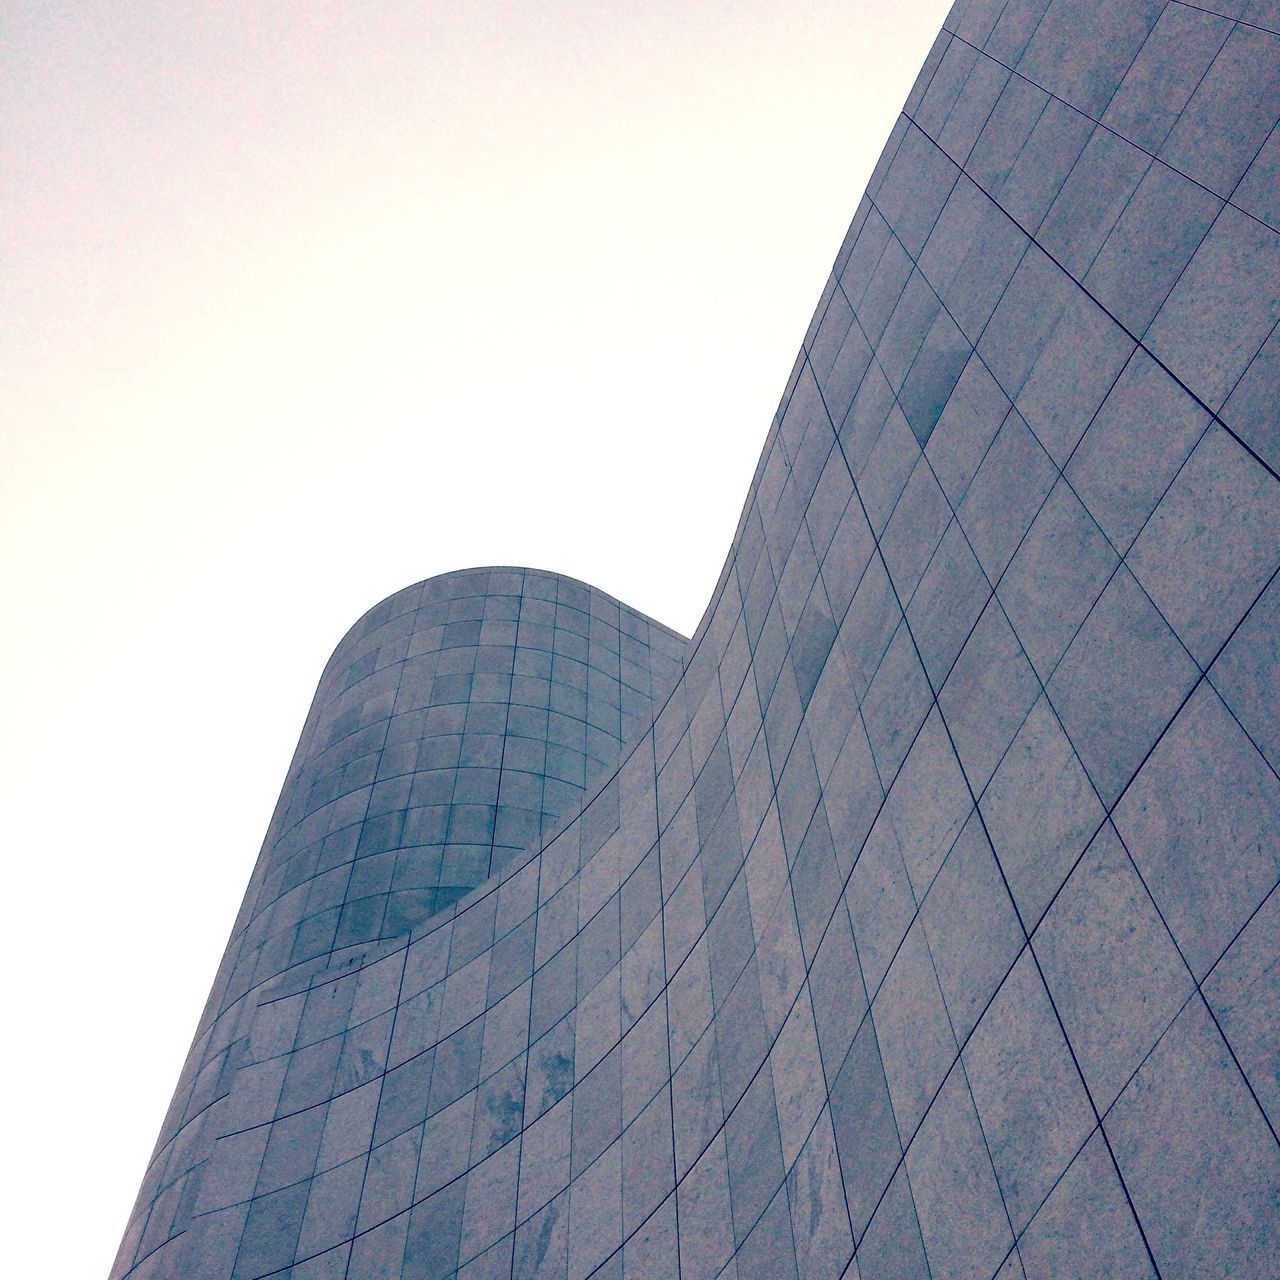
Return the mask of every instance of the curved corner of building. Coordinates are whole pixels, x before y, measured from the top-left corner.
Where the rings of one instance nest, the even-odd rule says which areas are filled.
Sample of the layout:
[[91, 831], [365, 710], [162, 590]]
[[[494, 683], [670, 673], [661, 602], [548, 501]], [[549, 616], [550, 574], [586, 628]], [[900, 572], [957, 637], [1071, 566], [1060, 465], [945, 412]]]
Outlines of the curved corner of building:
[[691, 643], [582, 583], [529, 569], [471, 569], [414, 585], [365, 614], [331, 661], [112, 1275], [140, 1280], [726, 1280], [986, 1280], [1280, 1275], [1280, 1092], [1275, 1084], [1280, 834], [1280, 487], [1276, 403], [1280, 308], [1280, 43], [1274, 6], [961, 1], [938, 37], [851, 223], [782, 400], [711, 603]]

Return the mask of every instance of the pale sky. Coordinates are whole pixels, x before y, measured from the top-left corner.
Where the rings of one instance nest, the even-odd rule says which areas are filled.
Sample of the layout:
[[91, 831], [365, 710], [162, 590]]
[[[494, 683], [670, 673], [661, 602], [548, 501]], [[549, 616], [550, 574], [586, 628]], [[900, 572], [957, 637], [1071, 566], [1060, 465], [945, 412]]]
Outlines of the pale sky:
[[0, 659], [8, 677], [0, 748], [10, 946], [4, 1072], [8, 1275], [106, 1276], [325, 660], [354, 618], [393, 590], [450, 568], [519, 563], [574, 574], [689, 634], [719, 572], [767, 428], [842, 234], [948, 4], [738, 0], [216, 3], [211, 0], [12, 0], [0, 21], [0, 592]]

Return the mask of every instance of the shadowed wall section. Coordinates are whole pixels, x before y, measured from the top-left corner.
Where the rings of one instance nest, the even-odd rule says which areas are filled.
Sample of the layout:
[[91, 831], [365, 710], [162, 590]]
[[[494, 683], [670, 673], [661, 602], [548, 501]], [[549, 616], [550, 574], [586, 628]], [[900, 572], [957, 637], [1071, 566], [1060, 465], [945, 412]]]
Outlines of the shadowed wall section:
[[[528, 569], [492, 568], [451, 573], [405, 589], [370, 610], [340, 642], [321, 679], [264, 845], [147, 1174], [139, 1204], [150, 1204], [139, 1249], [174, 1267], [169, 1242], [185, 1233], [215, 1139], [222, 1130], [227, 1096], [249, 1049], [248, 1033], [263, 985], [282, 974], [359, 967], [416, 924], [453, 902], [552, 831], [558, 817], [576, 810], [587, 786], [614, 765], [624, 744], [652, 722], [655, 693], [666, 693], [676, 678], [687, 641], [607, 595], [570, 578]], [[351, 1051], [361, 1065], [369, 1061], [363, 1045]]]
[[[634, 721], [638, 732], [557, 831], [521, 790], [513, 836], [490, 878], [450, 905], [452, 846], [499, 851], [499, 825], [471, 828], [458, 792], [409, 807], [394, 837], [369, 812], [343, 818], [345, 864], [397, 854], [305, 945], [287, 912], [259, 929], [252, 975], [237, 937], [323, 864], [263, 856], [199, 1037], [158, 1153], [184, 1182], [152, 1167], [117, 1261], [115, 1276], [580, 1280], [830, 1280], [1280, 1275], [1276, 969], [1280, 952], [1280, 707], [1275, 676], [1280, 615], [1280, 436], [1275, 419], [1280, 317], [1280, 43], [1274, 6], [1013, 0], [957, 5], [925, 64], [841, 248], [763, 451], [726, 564], [672, 691]], [[376, 681], [398, 596], [369, 616], [368, 690], [343, 704], [343, 734], [386, 733], [387, 693]], [[279, 842], [306, 770], [338, 729], [314, 711], [267, 843]], [[405, 848], [438, 849], [419, 882], [423, 915], [394, 895]], [[456, 767], [440, 748], [430, 710], [418, 729], [417, 776]], [[679, 641], [648, 623], [648, 673], [671, 667]], [[415, 809], [444, 808], [435, 843], [405, 841]], [[206, 1123], [177, 1127], [176, 1119], [216, 1096]], [[234, 1038], [209, 1039], [234, 1005]]]

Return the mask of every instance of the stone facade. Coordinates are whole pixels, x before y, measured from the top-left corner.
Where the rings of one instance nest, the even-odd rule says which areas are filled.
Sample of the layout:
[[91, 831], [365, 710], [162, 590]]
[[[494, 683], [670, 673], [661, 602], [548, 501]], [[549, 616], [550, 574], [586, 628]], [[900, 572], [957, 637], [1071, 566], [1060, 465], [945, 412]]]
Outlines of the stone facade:
[[305, 1280], [779, 1280], [1239, 1278], [1280, 1275], [1280, 993], [1280, 582], [1280, 131], [1280, 11], [1268, 0], [1199, 7], [1145, 0], [960, 0], [930, 53], [841, 247], [763, 450], [726, 563], [696, 635], [687, 642], [598, 592], [555, 576], [502, 568], [446, 576], [394, 596], [356, 625], [327, 670], [112, 1275]]

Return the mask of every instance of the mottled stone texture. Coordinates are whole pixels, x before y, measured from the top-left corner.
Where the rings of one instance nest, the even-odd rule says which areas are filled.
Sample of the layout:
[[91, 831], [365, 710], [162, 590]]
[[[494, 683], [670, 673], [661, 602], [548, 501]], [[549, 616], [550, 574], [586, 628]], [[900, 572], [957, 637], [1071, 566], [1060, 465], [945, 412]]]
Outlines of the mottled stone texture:
[[[579, 807], [588, 787], [605, 779], [626, 743], [652, 723], [656, 696], [667, 694], [679, 673], [687, 640], [590, 586], [559, 575], [519, 568], [487, 568], [448, 574], [401, 591], [366, 614], [342, 640], [324, 672], [258, 862], [152, 1161], [139, 1203], [140, 1253], [170, 1269], [199, 1199], [216, 1141], [223, 1135], [241, 1072], [267, 987], [292, 975], [360, 968], [401, 940], [411, 928], [458, 900], [532, 845], [536, 847]], [[352, 1082], [380, 1069], [376, 1031], [329, 1064]], [[277, 1145], [270, 1160], [276, 1176], [293, 1182], [302, 1165]], [[310, 1114], [293, 1122], [303, 1146], [320, 1135]], [[331, 1029], [352, 1016], [349, 1002], [322, 1015]]]
[[[1278, 369], [1280, 12], [1266, 0], [1197, 8], [1154, 0], [977, 0], [956, 6], [927, 61], [844, 241], [766, 443], [726, 565], [689, 645], [607, 598], [548, 576], [499, 569], [430, 582], [379, 606], [344, 643], [325, 678], [113, 1275], [302, 1280], [640, 1280], [1029, 1280], [1280, 1275], [1279, 1020], [1280, 812]], [[589, 625], [563, 627], [581, 671], [557, 676], [562, 606]]]

